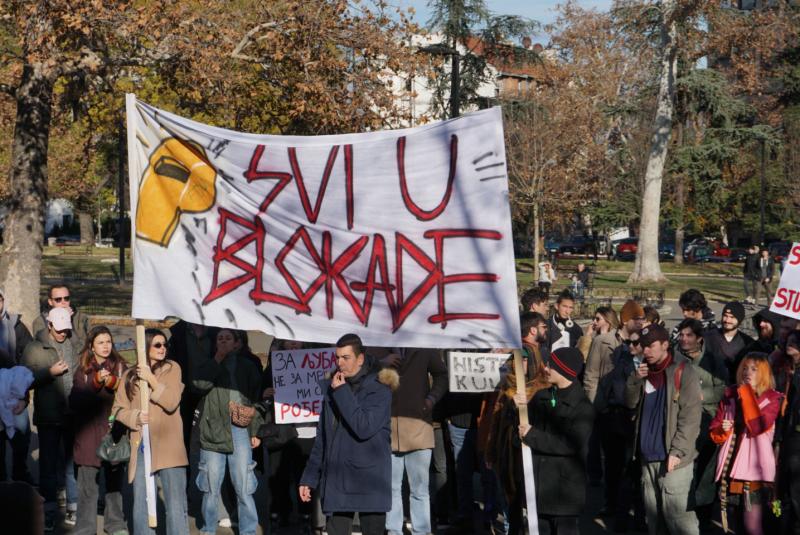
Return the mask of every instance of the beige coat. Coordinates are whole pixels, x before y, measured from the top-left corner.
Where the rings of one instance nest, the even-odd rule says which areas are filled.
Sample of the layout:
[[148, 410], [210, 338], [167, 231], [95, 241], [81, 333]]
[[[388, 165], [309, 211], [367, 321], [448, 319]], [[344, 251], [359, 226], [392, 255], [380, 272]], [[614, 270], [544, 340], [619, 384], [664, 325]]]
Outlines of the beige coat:
[[[598, 387], [602, 379], [614, 369], [613, 354], [615, 349], [621, 345], [622, 339], [617, 330], [601, 334], [595, 336], [591, 343], [584, 373], [584, 391], [591, 402], [594, 404], [597, 396]], [[605, 407], [595, 407], [599, 410]]]
[[[183, 439], [183, 429], [181, 416], [178, 408], [184, 386], [181, 381], [181, 370], [179, 365], [173, 361], [169, 361], [155, 372], [159, 385], [150, 393], [149, 418], [152, 462], [151, 466], [153, 473], [162, 469], [189, 465]], [[135, 477], [138, 452], [141, 436], [137, 421], [140, 410], [140, 395], [138, 389], [134, 390], [133, 400], [128, 400], [125, 385], [130, 370], [123, 375], [122, 383], [116, 393], [112, 414], [119, 412], [116, 418], [131, 429], [131, 455], [128, 468], [128, 478], [131, 483]]]

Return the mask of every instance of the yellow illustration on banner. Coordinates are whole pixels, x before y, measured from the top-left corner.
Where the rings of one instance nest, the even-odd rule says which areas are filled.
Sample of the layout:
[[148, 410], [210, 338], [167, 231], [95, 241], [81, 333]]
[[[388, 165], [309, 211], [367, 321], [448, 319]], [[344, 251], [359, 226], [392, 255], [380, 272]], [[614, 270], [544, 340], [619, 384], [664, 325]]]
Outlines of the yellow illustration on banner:
[[215, 187], [216, 171], [209, 161], [203, 148], [193, 142], [175, 138], [167, 138], [152, 153], [140, 184], [136, 217], [136, 235], [140, 238], [167, 247], [178, 225], [181, 213], [198, 213], [208, 211], [215, 203]]

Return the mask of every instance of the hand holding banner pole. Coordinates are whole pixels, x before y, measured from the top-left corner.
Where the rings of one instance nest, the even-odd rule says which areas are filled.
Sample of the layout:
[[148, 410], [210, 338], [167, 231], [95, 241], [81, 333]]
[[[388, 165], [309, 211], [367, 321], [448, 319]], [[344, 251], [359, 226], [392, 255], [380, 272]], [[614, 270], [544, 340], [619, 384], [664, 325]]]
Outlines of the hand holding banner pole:
[[[521, 445], [522, 449], [523, 469], [525, 488], [528, 528], [529, 526], [529, 535], [538, 535], [538, 516], [536, 498], [535, 484], [533, 472], [533, 460], [532, 453], [528, 445], [523, 441]], [[518, 392], [525, 392], [526, 388], [526, 380], [523, 365], [523, 356], [519, 349], [513, 350], [516, 383]], [[522, 407], [518, 407], [520, 425], [529, 425], [528, 411], [527, 406]]]
[[[149, 430], [149, 424], [142, 424], [141, 434], [141, 438], [143, 446], [142, 454], [138, 461], [144, 462], [146, 485], [146, 498], [148, 514], [148, 524], [151, 529], [157, 527], [156, 503], [155, 482], [152, 473], [152, 463]], [[137, 365], [147, 365], [147, 360], [145, 338], [145, 329], [143, 320], [136, 318], [136, 333]], [[140, 407], [142, 413], [148, 414], [149, 410], [150, 390], [147, 381], [143, 379], [139, 379]]]

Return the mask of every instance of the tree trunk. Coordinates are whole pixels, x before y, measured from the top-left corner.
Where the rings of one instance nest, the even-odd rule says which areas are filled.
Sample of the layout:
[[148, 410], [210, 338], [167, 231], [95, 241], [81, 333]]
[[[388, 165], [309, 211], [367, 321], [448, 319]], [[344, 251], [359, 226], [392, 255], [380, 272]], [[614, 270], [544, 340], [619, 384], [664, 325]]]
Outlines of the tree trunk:
[[658, 252], [659, 225], [663, 174], [671, 135], [674, 104], [674, 89], [677, 45], [676, 38], [677, 29], [674, 19], [676, 0], [665, 0], [662, 5], [661, 39], [663, 55], [661, 62], [660, 82], [654, 128], [645, 176], [638, 247], [634, 267], [628, 283], [660, 282], [665, 280], [660, 268]]
[[[686, 202], [685, 193], [685, 184], [686, 176], [682, 173], [676, 177], [675, 212], [675, 252], [674, 263], [679, 265], [684, 263], [682, 254], [685, 234], [685, 206]], [[683, 120], [677, 124], [676, 145], [682, 148], [684, 141], [684, 127]]]
[[23, 323], [30, 328], [39, 311], [39, 296], [44, 225], [44, 217], [48, 195], [47, 188], [47, 160], [53, 84], [43, 73], [41, 65], [26, 65], [23, 70], [21, 80], [16, 92], [16, 118], [9, 178], [9, 206], [4, 233], [4, 243], [0, 260], [0, 282], [5, 291], [6, 306], [13, 312], [22, 314]]
[[534, 269], [533, 273], [534, 277], [534, 285], [536, 285], [539, 277], [540, 239], [540, 224], [538, 210], [538, 205], [534, 203], [533, 208], [534, 238], [533, 261], [534, 265]]
[[81, 245], [94, 245], [95, 240], [94, 238], [93, 219], [91, 214], [83, 211], [76, 211], [79, 219], [80, 233], [80, 241]]

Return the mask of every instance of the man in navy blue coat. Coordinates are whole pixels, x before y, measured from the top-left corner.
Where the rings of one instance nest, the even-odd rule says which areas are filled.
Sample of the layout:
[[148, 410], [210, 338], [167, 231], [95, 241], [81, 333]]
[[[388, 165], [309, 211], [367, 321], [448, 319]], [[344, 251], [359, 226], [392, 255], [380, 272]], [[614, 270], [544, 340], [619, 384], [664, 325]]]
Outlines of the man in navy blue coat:
[[337, 369], [330, 379], [320, 383], [324, 396], [315, 442], [300, 483], [299, 492], [302, 501], [310, 501], [313, 488], [320, 493], [322, 509], [327, 518], [327, 531], [329, 535], [349, 535], [352, 531], [354, 513], [359, 512], [361, 531], [364, 535], [384, 535], [386, 512], [391, 509], [391, 412], [392, 392], [399, 383], [397, 372], [391, 369], [382, 369], [376, 360], [365, 354], [361, 340], [356, 334], [346, 334], [336, 343]]

